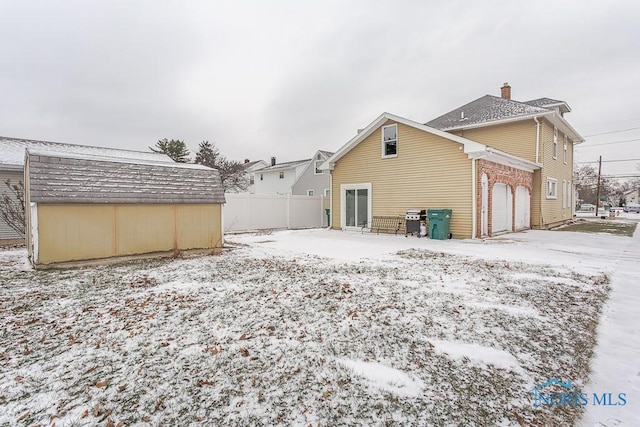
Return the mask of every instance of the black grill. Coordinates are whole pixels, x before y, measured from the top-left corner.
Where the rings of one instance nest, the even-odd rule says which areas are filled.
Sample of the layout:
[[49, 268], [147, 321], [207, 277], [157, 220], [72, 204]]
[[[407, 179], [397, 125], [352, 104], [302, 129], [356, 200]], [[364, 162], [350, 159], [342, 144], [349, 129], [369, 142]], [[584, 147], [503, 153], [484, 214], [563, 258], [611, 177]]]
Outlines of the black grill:
[[425, 224], [427, 216], [426, 210], [412, 209], [406, 210], [405, 219], [406, 224], [405, 231], [406, 229], [405, 235], [411, 234], [415, 234], [420, 238], [420, 228], [422, 224]]

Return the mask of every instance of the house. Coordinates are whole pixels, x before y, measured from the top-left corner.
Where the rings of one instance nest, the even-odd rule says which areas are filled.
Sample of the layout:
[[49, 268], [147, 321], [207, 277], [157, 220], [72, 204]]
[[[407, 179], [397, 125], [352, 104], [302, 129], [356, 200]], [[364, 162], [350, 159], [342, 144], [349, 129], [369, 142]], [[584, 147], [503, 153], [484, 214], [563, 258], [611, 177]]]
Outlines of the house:
[[326, 151], [321, 150], [317, 151], [298, 177], [292, 187], [292, 195], [323, 196], [328, 197], [330, 194], [330, 174], [320, 168], [320, 167], [333, 153]]
[[34, 267], [48, 267], [71, 262], [82, 262], [154, 254], [167, 254], [188, 250], [216, 250], [222, 247], [222, 204], [226, 201], [218, 171], [201, 165], [188, 164], [36, 150], [28, 148], [25, 161], [25, 187], [27, 246], [29, 257]]
[[284, 194], [314, 196], [327, 196], [330, 191], [330, 175], [324, 171], [320, 169], [320, 165], [324, 163], [333, 153], [321, 150], [319, 150], [309, 159], [280, 163], [276, 163], [276, 157], [271, 157], [271, 165], [254, 171], [254, 193], [259, 194]]
[[562, 117], [570, 109], [565, 103], [544, 98], [526, 104], [510, 100], [510, 88], [505, 84], [502, 97], [486, 96], [433, 120], [426, 125], [385, 112], [351, 139], [323, 164], [321, 168], [331, 170], [331, 193], [332, 229], [360, 229], [370, 225], [374, 216], [401, 216], [409, 209], [449, 208], [453, 210], [450, 230], [455, 238], [472, 238], [534, 227], [549, 227], [570, 219], [573, 215], [572, 186], [573, 144], [581, 142], [582, 138]]
[[623, 196], [627, 204], [632, 203], [640, 203], [640, 189], [632, 189], [634, 190], [629, 190], [625, 192], [624, 192]]
[[[24, 181], [24, 170], [25, 152], [27, 148], [83, 155], [99, 155], [120, 158], [126, 158], [174, 164], [173, 160], [164, 154], [99, 147], [70, 144], [5, 137], [0, 137], [0, 200], [3, 195], [7, 195], [15, 203], [19, 203], [4, 183], [8, 180], [13, 184]], [[0, 245], [15, 244], [20, 244], [24, 243], [24, 237], [16, 232], [0, 218]]]
[[[506, 228], [510, 210], [506, 197], [494, 202], [495, 211], [493, 216], [488, 197], [488, 183], [482, 174], [495, 173], [501, 177], [501, 185], [512, 184], [521, 189], [518, 193], [530, 191], [533, 181], [533, 171], [540, 167], [536, 164], [491, 147], [388, 113], [383, 113], [342, 147], [321, 166], [331, 171], [331, 226], [335, 229], [351, 229], [358, 230], [371, 224], [373, 216], [398, 216], [413, 208], [425, 209], [448, 208], [453, 209], [450, 230], [455, 238], [479, 237], [484, 229], [487, 236], [498, 228]], [[517, 223], [524, 229], [527, 225], [526, 203], [519, 205]]]
[[267, 167], [268, 163], [263, 160], [251, 161], [249, 159], [245, 159], [243, 166], [246, 174], [247, 180], [249, 184], [244, 192], [255, 193], [255, 171]]
[[[583, 137], [568, 123], [563, 116], [571, 110], [566, 102], [548, 98], [541, 98], [530, 101], [520, 102], [511, 99], [511, 88], [506, 82], [501, 89], [501, 97], [486, 95], [426, 123], [426, 125], [468, 139], [490, 146], [539, 165], [539, 169], [534, 173], [531, 194], [531, 227], [536, 228], [550, 228], [566, 222], [573, 218], [575, 205], [573, 183], [574, 146], [584, 141]], [[494, 188], [494, 175], [488, 174], [489, 190], [490, 199], [495, 189], [503, 194], [504, 188]], [[511, 185], [512, 193], [515, 188]]]

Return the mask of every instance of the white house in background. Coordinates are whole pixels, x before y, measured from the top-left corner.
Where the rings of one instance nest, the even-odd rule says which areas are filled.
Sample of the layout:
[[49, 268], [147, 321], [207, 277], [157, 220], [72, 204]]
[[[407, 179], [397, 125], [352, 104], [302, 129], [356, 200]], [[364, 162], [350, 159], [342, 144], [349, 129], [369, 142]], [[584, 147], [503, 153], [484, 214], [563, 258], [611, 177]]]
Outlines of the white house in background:
[[291, 195], [323, 196], [328, 197], [330, 194], [330, 175], [329, 171], [324, 171], [319, 168], [333, 153], [327, 151], [319, 150], [314, 155], [293, 185]]
[[280, 163], [276, 163], [276, 157], [271, 157], [271, 165], [254, 172], [254, 192], [257, 194], [292, 194], [292, 187], [307, 165], [311, 161], [309, 159]]
[[249, 159], [245, 159], [244, 163], [244, 167], [247, 177], [249, 184], [245, 192], [251, 193], [255, 193], [255, 171], [264, 168], [268, 166], [267, 162], [263, 160], [251, 161]]
[[632, 203], [640, 203], [640, 189], [634, 189], [632, 190], [628, 190], [628, 191], [624, 193], [624, 197], [627, 204]]
[[271, 157], [271, 165], [254, 171], [254, 176], [253, 193], [260, 194], [284, 194], [314, 196], [328, 196], [330, 187], [330, 173], [324, 173], [319, 169], [320, 165], [330, 157], [332, 153], [325, 151], [319, 150], [309, 159], [280, 163], [276, 163], [276, 157]]

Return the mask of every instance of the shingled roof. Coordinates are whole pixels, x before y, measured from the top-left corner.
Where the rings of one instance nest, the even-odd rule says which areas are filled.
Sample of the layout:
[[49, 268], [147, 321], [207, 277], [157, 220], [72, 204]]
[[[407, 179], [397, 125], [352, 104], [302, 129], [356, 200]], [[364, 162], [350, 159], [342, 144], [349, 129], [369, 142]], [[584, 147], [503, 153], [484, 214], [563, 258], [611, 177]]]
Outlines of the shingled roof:
[[502, 120], [544, 115], [551, 114], [553, 110], [541, 107], [490, 95], [486, 95], [482, 97], [447, 113], [424, 124], [440, 130], [451, 130], [457, 128], [467, 127], [472, 125]]
[[152, 161], [168, 163], [174, 163], [170, 156], [160, 153], [135, 151], [103, 147], [89, 146], [46, 141], [24, 139], [5, 137], [0, 136], [0, 166], [9, 169], [15, 169], [22, 170], [24, 163], [26, 149], [38, 150], [50, 152], [57, 152], [80, 155], [91, 155], [104, 156], [116, 158], [126, 158], [135, 159], [143, 161]]
[[143, 160], [39, 151], [27, 149], [30, 201], [38, 203], [86, 203], [97, 204], [112, 203], [181, 204], [185, 203], [208, 204], [225, 203], [224, 193], [218, 171], [201, 165], [147, 161]]

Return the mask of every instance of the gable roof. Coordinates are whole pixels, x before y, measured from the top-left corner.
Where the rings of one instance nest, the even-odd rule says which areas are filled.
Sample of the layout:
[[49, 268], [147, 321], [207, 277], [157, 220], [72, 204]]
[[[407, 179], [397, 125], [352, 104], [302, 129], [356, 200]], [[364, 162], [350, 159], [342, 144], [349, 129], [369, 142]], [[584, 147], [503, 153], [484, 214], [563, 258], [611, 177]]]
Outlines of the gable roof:
[[385, 112], [372, 122], [365, 128], [345, 144], [324, 163], [322, 164], [321, 169], [332, 171], [336, 162], [373, 133], [377, 129], [389, 120], [409, 126], [414, 128], [443, 138], [455, 143], [461, 144], [464, 152], [471, 159], [487, 159], [494, 162], [511, 166], [525, 170], [532, 171], [541, 167], [537, 164], [529, 161], [471, 140], [404, 118]]
[[83, 155], [27, 149], [30, 201], [42, 203], [145, 203], [149, 204], [158, 203], [174, 204], [179, 203], [225, 203], [224, 192], [218, 171], [201, 165], [140, 160], [92, 155]]
[[541, 98], [526, 102], [521, 102], [490, 95], [486, 95], [471, 102], [453, 110], [426, 123], [426, 125], [448, 132], [461, 129], [474, 128], [516, 121], [545, 117], [555, 126], [572, 139], [577, 144], [583, 142], [584, 138], [563, 118], [561, 113], [570, 111], [569, 107], [564, 101], [560, 101], [549, 98]]
[[[292, 188], [297, 185], [300, 180], [311, 167], [315, 167], [315, 163], [318, 159], [317, 160], [318, 153], [322, 158], [318, 160], [324, 162], [321, 165], [330, 157], [335, 153], [323, 150], [319, 150], [314, 153], [312, 157], [308, 162], [304, 169], [300, 173], [292, 185]], [[315, 168], [314, 171], [315, 174]]]
[[70, 144], [55, 142], [23, 139], [6, 137], [0, 137], [0, 167], [8, 169], [22, 170], [25, 158], [25, 152], [27, 149], [83, 155], [89, 155], [106, 156], [114, 158], [128, 158], [143, 161], [149, 161], [174, 164], [175, 163], [168, 155], [160, 153], [147, 152], [101, 147]]

